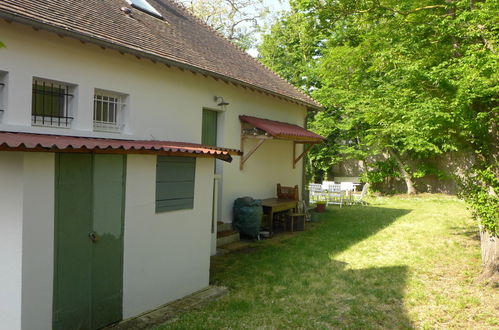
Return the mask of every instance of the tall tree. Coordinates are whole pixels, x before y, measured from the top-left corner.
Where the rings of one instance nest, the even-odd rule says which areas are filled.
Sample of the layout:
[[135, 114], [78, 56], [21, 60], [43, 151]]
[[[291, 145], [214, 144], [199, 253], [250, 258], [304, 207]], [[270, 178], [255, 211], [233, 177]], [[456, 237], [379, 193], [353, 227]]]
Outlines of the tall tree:
[[[292, 11], [273, 27], [271, 34], [266, 36], [260, 49], [264, 62], [315, 96], [327, 109], [326, 113], [318, 115], [310, 126], [319, 128], [337, 142], [348, 142], [332, 150], [323, 148], [314, 150], [312, 157], [329, 155], [333, 158], [340, 154], [357, 157], [382, 151], [391, 155], [398, 164], [406, 182], [409, 193], [415, 192], [411, 176], [404, 161], [409, 158], [422, 158], [461, 148], [465, 146], [476, 151], [481, 150], [487, 139], [489, 147], [495, 145], [494, 137], [487, 133], [497, 109], [494, 99], [497, 94], [497, 70], [492, 69], [497, 63], [496, 45], [497, 41], [497, 0], [480, 2], [442, 0], [370, 1], [336, 0], [296, 0], [291, 2]], [[333, 113], [334, 118], [326, 128], [323, 121]], [[480, 154], [491, 154], [484, 150]], [[467, 138], [471, 133], [475, 138]]]
[[264, 5], [263, 0], [177, 0], [196, 16], [243, 49], [246, 50], [255, 45], [256, 41], [255, 33], [259, 30], [260, 26], [259, 21], [264, 20], [268, 12], [268, 8]]
[[[406, 159], [421, 159], [455, 150], [467, 151], [473, 154], [475, 166], [462, 182], [463, 192], [485, 230], [496, 237], [499, 230], [499, 175], [498, 156], [499, 135], [497, 127], [499, 84], [499, 0], [494, 0], [292, 0], [292, 11], [273, 27], [260, 49], [263, 61], [315, 97], [327, 109], [310, 120], [311, 127], [328, 136], [331, 143], [312, 150], [312, 157], [319, 159], [358, 158], [383, 151], [390, 154], [397, 164], [407, 184], [408, 193], [414, 192], [410, 171], [405, 164]], [[496, 259], [491, 271], [498, 273], [499, 269]], [[330, 148], [335, 141], [338, 145]]]

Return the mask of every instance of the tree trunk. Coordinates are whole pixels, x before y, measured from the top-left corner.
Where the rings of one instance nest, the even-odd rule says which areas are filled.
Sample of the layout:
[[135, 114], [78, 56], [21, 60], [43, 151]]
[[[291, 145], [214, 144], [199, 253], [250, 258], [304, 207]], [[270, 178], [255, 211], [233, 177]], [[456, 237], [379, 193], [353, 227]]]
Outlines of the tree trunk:
[[481, 250], [482, 261], [483, 263], [483, 268], [482, 279], [489, 279], [493, 281], [499, 280], [499, 238], [490, 234], [481, 227], [480, 228]]
[[412, 195], [412, 194], [416, 194], [416, 190], [414, 186], [414, 184], [410, 175], [405, 169], [405, 165], [396, 151], [392, 149], [389, 149], [388, 151], [390, 155], [394, 158], [399, 167], [399, 169], [405, 181], [407, 188], [407, 194]]

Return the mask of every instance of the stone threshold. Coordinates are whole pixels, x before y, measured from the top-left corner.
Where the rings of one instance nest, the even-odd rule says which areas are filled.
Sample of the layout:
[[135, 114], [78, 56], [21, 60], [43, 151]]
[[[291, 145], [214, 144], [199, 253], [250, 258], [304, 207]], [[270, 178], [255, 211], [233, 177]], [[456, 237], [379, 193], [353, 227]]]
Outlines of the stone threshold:
[[106, 330], [122, 330], [149, 329], [157, 327], [175, 317], [178, 313], [187, 312], [199, 308], [210, 302], [220, 298], [228, 293], [228, 289], [224, 287], [210, 286], [209, 287], [182, 298], [161, 306], [153, 310], [144, 313], [137, 316], [120, 322], [104, 328]]

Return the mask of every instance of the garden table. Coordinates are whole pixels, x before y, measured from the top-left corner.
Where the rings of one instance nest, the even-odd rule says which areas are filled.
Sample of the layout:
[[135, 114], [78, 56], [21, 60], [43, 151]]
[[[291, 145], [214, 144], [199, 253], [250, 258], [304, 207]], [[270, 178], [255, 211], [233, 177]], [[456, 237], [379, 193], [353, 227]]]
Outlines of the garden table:
[[262, 200], [263, 213], [269, 216], [270, 226], [269, 230], [271, 235], [273, 235], [273, 218], [275, 213], [290, 210], [296, 211], [298, 201], [295, 200], [272, 198]]

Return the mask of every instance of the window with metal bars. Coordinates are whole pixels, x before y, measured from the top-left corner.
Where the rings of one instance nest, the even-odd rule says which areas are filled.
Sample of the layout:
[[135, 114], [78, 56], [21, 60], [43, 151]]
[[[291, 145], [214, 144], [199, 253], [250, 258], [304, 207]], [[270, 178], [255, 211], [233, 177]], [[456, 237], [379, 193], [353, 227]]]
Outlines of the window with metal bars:
[[74, 88], [67, 84], [45, 80], [43, 79], [35, 78], [33, 79], [32, 102], [32, 124], [38, 126], [70, 127], [73, 119], [71, 116], [71, 99], [73, 96], [70, 91]]
[[7, 92], [7, 88], [6, 84], [7, 78], [7, 72], [3, 71], [0, 71], [0, 116], [5, 112]]
[[123, 101], [124, 96], [117, 94], [100, 91], [96, 91], [94, 97], [94, 130], [99, 131], [118, 132], [122, 131], [124, 124], [123, 117], [124, 119], [124, 113], [123, 115], [125, 105]]

